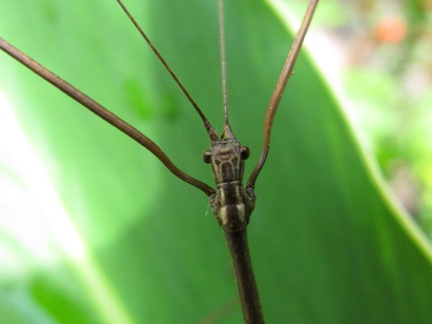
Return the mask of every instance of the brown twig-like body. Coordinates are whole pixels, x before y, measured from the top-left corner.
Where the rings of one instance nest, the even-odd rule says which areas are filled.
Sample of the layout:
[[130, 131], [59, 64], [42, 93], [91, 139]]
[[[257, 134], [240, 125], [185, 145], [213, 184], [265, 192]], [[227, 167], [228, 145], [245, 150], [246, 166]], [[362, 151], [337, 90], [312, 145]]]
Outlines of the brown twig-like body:
[[260, 300], [248, 246], [247, 231], [247, 227], [237, 233], [231, 233], [225, 232], [225, 235], [234, 266], [239, 294], [242, 304], [243, 318], [244, 316], [245, 323], [256, 324], [260, 324], [264, 323], [264, 319]]

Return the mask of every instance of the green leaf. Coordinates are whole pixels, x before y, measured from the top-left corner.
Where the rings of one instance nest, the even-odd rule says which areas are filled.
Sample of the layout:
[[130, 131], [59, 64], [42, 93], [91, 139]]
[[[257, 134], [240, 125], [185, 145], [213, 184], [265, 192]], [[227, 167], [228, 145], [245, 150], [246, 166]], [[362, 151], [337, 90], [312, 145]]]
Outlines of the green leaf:
[[[173, 177], [155, 157], [2, 53], [0, 57], [0, 87], [8, 106], [2, 107], [1, 172], [0, 222], [1, 292], [7, 295], [11, 287], [27, 286], [34, 314], [42, 314], [39, 322], [77, 323], [193, 323], [207, 317], [218, 323], [238, 323], [242, 320], [231, 263], [222, 232], [208, 208], [208, 200], [202, 193]], [[269, 158], [256, 186], [258, 201], [249, 229], [251, 250], [266, 319], [270, 323], [358, 323], [427, 322], [432, 316], [429, 302], [432, 290], [431, 248], [416, 227], [387, 194], [372, 160], [360, 147], [339, 103], [311, 61], [303, 52], [299, 59], [275, 121]], [[202, 163], [200, 155], [209, 145], [203, 128], [192, 108], [113, 1], [3, 1], [0, 5], [0, 35], [151, 137], [183, 171], [212, 184], [209, 166]], [[262, 126], [266, 107], [293, 38], [270, 4], [262, 1], [226, 0], [228, 87], [230, 118], [235, 134], [252, 152], [246, 175], [250, 172], [260, 153]], [[216, 1], [130, 1], [126, 3], [219, 132], [222, 128], [222, 107]]]

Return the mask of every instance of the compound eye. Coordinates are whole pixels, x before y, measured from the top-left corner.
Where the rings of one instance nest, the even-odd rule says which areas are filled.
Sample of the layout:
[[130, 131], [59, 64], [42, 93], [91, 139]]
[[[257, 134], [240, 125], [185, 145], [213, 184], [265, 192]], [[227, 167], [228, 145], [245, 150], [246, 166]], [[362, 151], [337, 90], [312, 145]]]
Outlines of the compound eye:
[[245, 160], [249, 158], [250, 152], [248, 147], [244, 146], [242, 146], [240, 150], [240, 155], [243, 160]]
[[210, 150], [206, 150], [205, 152], [204, 150], [202, 157], [204, 162], [208, 164], [212, 163], [211, 162], [211, 159], [212, 155]]

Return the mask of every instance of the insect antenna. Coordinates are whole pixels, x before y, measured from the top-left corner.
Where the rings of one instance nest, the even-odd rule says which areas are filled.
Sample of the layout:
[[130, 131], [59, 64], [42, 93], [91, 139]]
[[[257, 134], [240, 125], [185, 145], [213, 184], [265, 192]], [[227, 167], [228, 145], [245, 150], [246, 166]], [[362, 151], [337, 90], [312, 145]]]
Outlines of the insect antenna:
[[264, 122], [263, 137], [262, 151], [258, 161], [250, 176], [246, 188], [254, 188], [256, 180], [267, 158], [270, 145], [270, 138], [273, 121], [283, 93], [290, 77], [297, 58], [310, 23], [319, 0], [311, 0], [309, 4], [300, 28], [297, 33], [290, 51], [283, 67], [275, 88], [269, 103]]
[[189, 93], [184, 86], [177, 76], [157, 49], [132, 15], [126, 7], [121, 0], [116, 0], [129, 19], [144, 39], [151, 49], [180, 88], [201, 118], [204, 125], [211, 141], [217, 140], [218, 138], [217, 134], [213, 127], [200, 108], [196, 102]]
[[229, 123], [228, 114], [228, 109], [227, 86], [226, 60], [225, 39], [224, 15], [223, 0], [218, 0], [219, 16], [219, 24], [220, 46], [221, 63], [222, 83], [223, 100], [224, 118], [224, 131], [223, 136], [230, 138], [235, 138]]

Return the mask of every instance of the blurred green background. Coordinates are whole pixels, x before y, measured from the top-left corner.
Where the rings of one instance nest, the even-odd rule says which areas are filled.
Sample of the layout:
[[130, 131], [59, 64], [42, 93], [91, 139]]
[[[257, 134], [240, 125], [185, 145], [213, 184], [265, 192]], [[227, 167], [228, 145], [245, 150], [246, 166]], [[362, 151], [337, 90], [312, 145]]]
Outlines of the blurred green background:
[[[221, 232], [208, 208], [207, 197], [172, 176], [153, 156], [2, 53], [0, 60], [1, 113], [0, 214], [0, 309], [1, 323], [242, 323], [230, 258]], [[249, 229], [251, 250], [266, 319], [270, 323], [424, 323], [432, 318], [430, 303], [432, 288], [431, 248], [429, 240], [388, 189], [375, 161], [381, 161], [388, 179], [396, 179], [390, 171], [395, 166], [408, 173], [417, 188], [414, 159], [398, 154], [412, 141], [396, 126], [407, 120], [392, 111], [403, 96], [404, 83], [385, 71], [401, 73], [389, 59], [379, 59], [380, 48], [403, 46], [383, 41], [379, 17], [372, 4], [322, 2], [307, 41], [312, 54], [301, 53], [275, 122], [270, 158], [257, 183], [257, 204]], [[0, 35], [154, 139], [181, 169], [212, 185], [212, 177], [199, 156], [210, 145], [195, 113], [113, 1], [4, 1], [0, 2]], [[246, 174], [250, 172], [259, 153], [264, 112], [292, 39], [290, 23], [304, 13], [306, 2], [232, 0], [226, 2], [228, 89], [232, 126], [237, 136], [252, 151]], [[216, 127], [222, 128], [220, 72], [216, 1], [131, 1], [127, 4]], [[353, 44], [362, 24], [373, 44], [363, 66], [354, 59], [362, 47], [361, 37]], [[415, 204], [420, 223], [427, 224], [427, 198]], [[346, 70], [338, 79], [326, 71], [339, 71], [335, 53], [340, 53]], [[335, 43], [320, 43], [320, 32], [343, 45], [327, 55]], [[309, 55], [328, 59], [314, 64]]]
[[391, 188], [405, 208], [430, 237], [432, 230], [432, 141], [432, 94], [431, 90], [432, 76], [432, 0], [402, 1], [387, 0], [379, 1], [359, 0], [361, 1], [335, 1], [321, 4], [321, 19], [316, 23], [324, 36], [334, 48], [330, 52], [335, 55], [329, 59], [327, 69], [335, 68], [337, 77], [342, 81], [344, 93], [352, 104], [352, 119], [358, 126], [364, 140], [363, 144], [373, 152]]

